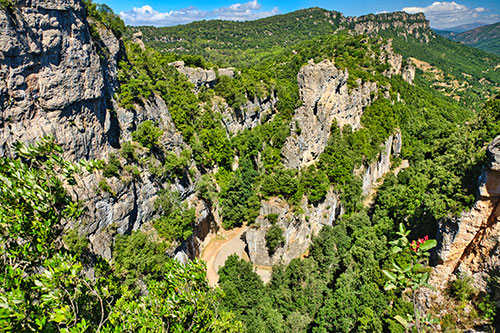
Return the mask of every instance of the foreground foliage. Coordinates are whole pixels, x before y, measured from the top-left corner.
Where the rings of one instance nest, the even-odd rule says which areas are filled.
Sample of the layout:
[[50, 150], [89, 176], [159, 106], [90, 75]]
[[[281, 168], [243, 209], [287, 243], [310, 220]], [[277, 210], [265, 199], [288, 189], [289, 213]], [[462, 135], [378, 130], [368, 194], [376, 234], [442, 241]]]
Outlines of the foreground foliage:
[[[231, 313], [218, 310], [222, 292], [210, 288], [206, 281], [205, 265], [198, 261], [182, 264], [165, 256], [160, 244], [155, 244], [139, 233], [119, 238], [115, 248], [115, 261], [111, 267], [103, 258], [93, 258], [95, 267], [93, 280], [84, 276], [83, 268], [92, 257], [85, 249], [87, 242], [78, 242], [78, 236], [70, 233], [65, 239], [72, 250], [65, 249], [61, 241], [64, 223], [77, 218], [82, 213], [63, 188], [75, 183], [75, 174], [85, 166], [92, 170], [95, 162], [74, 164], [62, 159], [62, 151], [51, 138], [45, 138], [33, 147], [17, 143], [13, 157], [0, 157], [0, 282], [0, 330], [8, 332], [33, 331], [49, 331], [82, 332], [93, 330], [108, 332], [195, 331], [240, 331], [239, 324]], [[126, 287], [136, 281], [132, 273], [146, 282], [147, 296], [139, 296], [139, 289]], [[136, 246], [128, 247], [132, 241]]]

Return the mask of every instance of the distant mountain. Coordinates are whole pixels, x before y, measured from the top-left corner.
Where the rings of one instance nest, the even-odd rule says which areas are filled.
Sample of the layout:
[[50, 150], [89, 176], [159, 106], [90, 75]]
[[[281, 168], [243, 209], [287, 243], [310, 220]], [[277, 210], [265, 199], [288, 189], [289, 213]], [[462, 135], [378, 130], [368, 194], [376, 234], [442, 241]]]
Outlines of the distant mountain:
[[452, 39], [455, 35], [474, 29], [487, 25], [486, 23], [481, 23], [477, 22], [475, 23], [471, 23], [443, 29], [432, 29], [436, 34], [446, 38]]
[[423, 14], [412, 15], [402, 12], [373, 14], [357, 17], [347, 17], [340, 13], [319, 8], [310, 8], [253, 21], [240, 22], [228, 21], [203, 21], [172, 27], [128, 27], [125, 38], [131, 38], [133, 34], [141, 32], [143, 40], [147, 45], [161, 52], [176, 53], [201, 56], [210, 63], [223, 67], [248, 68], [265, 60], [272, 53], [277, 54], [285, 50], [296, 51], [297, 44], [311, 39], [344, 31], [350, 31], [355, 34], [376, 35], [392, 39], [395, 51], [412, 60], [418, 68], [424, 72], [424, 77], [435, 88], [464, 103], [478, 109], [484, 99], [496, 94], [500, 80], [499, 57], [449, 40], [435, 34], [429, 26], [429, 22]]
[[470, 30], [474, 29], [487, 25], [487, 23], [483, 23], [478, 22], [474, 23], [470, 23], [448, 28], [442, 30], [450, 31], [456, 33], [461, 33]]
[[342, 29], [354, 31], [359, 34], [398, 36], [404, 37], [411, 35], [428, 42], [433, 35], [428, 22], [423, 14], [412, 15], [402, 12], [389, 13], [376, 15], [372, 14], [358, 17], [346, 17], [341, 13], [315, 7], [252, 21], [229, 21], [215, 20], [194, 22], [189, 24], [170, 27], [154, 27], [150, 26], [134, 27], [129, 27], [125, 38], [129, 38], [135, 33], [141, 30], [145, 44], [163, 52], [171, 52], [189, 54], [198, 54], [213, 62], [223, 61], [222, 65], [238, 66], [242, 52], [248, 53], [248, 57], [254, 62], [258, 62], [260, 54], [267, 54], [271, 49], [276, 50], [295, 45], [301, 42], [312, 38], [326, 35]]
[[447, 36], [447, 37], [454, 41], [460, 42], [469, 46], [475, 47], [495, 54], [500, 55], [500, 22], [494, 24], [482, 26], [459, 34]]
[[433, 29], [434, 33], [435, 33], [440, 36], [447, 38], [450, 38], [456, 34], [456, 33], [450, 30], [445, 30]]

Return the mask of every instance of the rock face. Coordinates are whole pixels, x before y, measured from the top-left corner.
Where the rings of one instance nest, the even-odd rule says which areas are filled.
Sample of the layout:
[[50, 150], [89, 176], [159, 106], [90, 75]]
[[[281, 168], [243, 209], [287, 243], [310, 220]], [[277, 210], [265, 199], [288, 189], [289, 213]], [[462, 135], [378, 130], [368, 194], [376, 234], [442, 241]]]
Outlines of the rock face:
[[[297, 109], [291, 123], [291, 134], [287, 139], [282, 151], [285, 166], [289, 168], [299, 168], [313, 163], [326, 147], [330, 134], [331, 127], [334, 120], [340, 128], [348, 124], [354, 129], [361, 128], [361, 118], [366, 107], [371, 104], [376, 97], [380, 88], [373, 82], [365, 82], [357, 81], [358, 87], [349, 89], [347, 82], [349, 75], [347, 70], [343, 71], [336, 68], [333, 61], [327, 60], [317, 63], [311, 60], [308, 64], [300, 69], [297, 78], [300, 95], [303, 105]], [[404, 80], [411, 84], [415, 76], [415, 67], [411, 64], [404, 66], [402, 56], [393, 51], [391, 42], [381, 46], [380, 61], [386, 63], [391, 67], [383, 74], [389, 76], [402, 75]], [[386, 87], [381, 87], [387, 92]]]
[[412, 84], [415, 77], [415, 69], [414, 65], [410, 63], [408, 66], [403, 66], [403, 59], [402, 55], [395, 53], [392, 48], [392, 39], [386, 44], [381, 46], [382, 53], [379, 58], [382, 62], [386, 62], [390, 65], [390, 69], [384, 74], [389, 77], [400, 74], [406, 82]]
[[[88, 175], [82, 178], [78, 185], [71, 189], [75, 197], [85, 202], [87, 207], [79, 228], [81, 232], [88, 235], [94, 252], [108, 259], [111, 259], [111, 250], [114, 234], [126, 234], [138, 229], [155, 217], [154, 202], [158, 191], [162, 189], [162, 185], [152, 180], [147, 169], [140, 171], [139, 179], [131, 176], [123, 176], [119, 179], [114, 177], [106, 179], [114, 195], [98, 189], [98, 182], [104, 180], [103, 175]], [[149, 100], [145, 101], [143, 106], [137, 105], [134, 111], [117, 108], [117, 118], [122, 130], [122, 140], [131, 140], [131, 132], [135, 129], [135, 125], [147, 120], [154, 120], [164, 132], [164, 138], [160, 144], [167, 150], [178, 152], [184, 144], [182, 137], [176, 130], [166, 106], [162, 99], [157, 96], [152, 96]], [[187, 196], [194, 191], [188, 184], [176, 184], [182, 195]]]
[[[215, 87], [217, 75], [216, 71], [212, 69], [204, 69], [202, 68], [185, 66], [184, 61], [177, 61], [170, 64], [176, 68], [180, 73], [186, 75], [189, 81], [194, 84], [196, 88], [204, 87], [211, 88]], [[225, 69], [219, 69], [217, 74], [231, 77], [235, 76], [234, 75], [234, 70], [227, 68]]]
[[275, 113], [275, 106], [277, 102], [277, 98], [274, 94], [263, 99], [255, 97], [253, 101], [249, 100], [246, 104], [241, 107], [241, 109], [235, 110], [230, 107], [224, 102], [214, 101], [213, 109], [221, 113], [222, 115], [222, 120], [227, 132], [231, 136], [245, 129], [250, 129], [254, 128], [265, 120], [271, 118]]
[[385, 30], [389, 30], [396, 31], [397, 34], [404, 37], [413, 36], [428, 43], [434, 36], [428, 22], [423, 13], [411, 14], [404, 12], [396, 12], [392, 13], [370, 14], [358, 17], [347, 17], [346, 21], [349, 27], [359, 34], [375, 34]]
[[362, 195], [365, 196], [369, 195], [380, 178], [382, 178], [386, 173], [390, 171], [391, 163], [391, 153], [395, 155], [399, 154], [398, 147], [401, 147], [401, 133], [397, 132], [395, 135], [391, 135], [385, 142], [383, 146], [383, 149], [376, 160], [356, 171], [355, 170], [355, 174], [362, 175]]
[[143, 41], [143, 35], [142, 31], [137, 31], [137, 32], [133, 34], [131, 41], [136, 44], [143, 50], [145, 50], [145, 45]]
[[487, 283], [487, 274], [500, 268], [500, 210], [500, 137], [496, 137], [490, 144], [487, 151], [489, 162], [483, 169], [479, 182], [479, 189], [478, 198], [472, 210], [455, 219], [440, 222], [438, 234], [437, 265], [434, 270], [430, 281], [433, 286], [440, 288], [444, 288], [451, 277], [452, 273], [465, 272], [473, 276], [473, 280], [477, 287], [484, 289]]
[[[309, 247], [313, 236], [317, 234], [323, 225], [333, 225], [334, 221], [343, 213], [341, 204], [339, 199], [334, 192], [328, 192], [324, 201], [316, 206], [312, 206], [308, 207], [306, 199], [300, 204], [305, 213], [298, 215], [294, 214], [293, 211], [287, 202], [278, 198], [273, 198], [262, 203], [260, 214], [256, 221], [258, 228], [254, 227], [250, 227], [245, 234], [245, 239], [247, 246], [247, 251], [251, 261], [256, 265], [269, 266], [279, 263], [287, 264], [293, 259], [299, 257], [305, 253]], [[271, 226], [271, 222], [265, 217], [270, 214], [278, 214], [278, 219], [276, 223], [283, 231], [283, 235], [285, 239], [285, 244], [277, 249], [274, 254], [270, 255], [267, 248], [265, 237], [267, 231]]]
[[[110, 144], [116, 146], [115, 123], [107, 110], [113, 108], [109, 101], [109, 87], [114, 86], [113, 75], [107, 75], [116, 71], [116, 62], [101, 63], [96, 44], [91, 39], [81, 0], [48, 0], [46, 1], [18, 1], [12, 14], [2, 9], [0, 13], [0, 24], [2, 31], [0, 38], [0, 106], [3, 111], [0, 120], [2, 131], [0, 138], [0, 154], [4, 154], [15, 140], [32, 141], [46, 134], [54, 134], [65, 150], [73, 152], [76, 158], [102, 156], [104, 147]], [[109, 43], [110, 59], [116, 58], [120, 47], [117, 39], [109, 35], [102, 38]]]
[[360, 127], [360, 121], [363, 113], [363, 109], [371, 103], [373, 95], [378, 91], [375, 83], [367, 82], [349, 92], [347, 84], [348, 72], [337, 69], [331, 61], [325, 60], [316, 64], [310, 61], [308, 65], [302, 67], [298, 74], [298, 82], [301, 99], [304, 103], [296, 112], [292, 120], [291, 126], [292, 134], [287, 140], [282, 151], [285, 166], [289, 168], [296, 168], [313, 163], [324, 149], [328, 141], [331, 127], [335, 119], [339, 126], [350, 125], [355, 129]]

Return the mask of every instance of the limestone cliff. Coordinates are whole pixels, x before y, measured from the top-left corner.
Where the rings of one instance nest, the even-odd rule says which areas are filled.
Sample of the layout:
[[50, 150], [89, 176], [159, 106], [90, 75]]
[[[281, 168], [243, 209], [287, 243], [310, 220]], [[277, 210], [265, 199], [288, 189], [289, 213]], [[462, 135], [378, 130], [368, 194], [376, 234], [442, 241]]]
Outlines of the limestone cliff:
[[4, 154], [15, 140], [32, 141], [46, 134], [54, 134], [66, 152], [73, 152], [75, 158], [87, 157], [94, 158], [103, 155], [108, 146], [117, 146], [116, 121], [109, 110], [114, 108], [109, 100], [116, 82], [116, 60], [120, 49], [118, 40], [107, 32], [102, 30], [101, 38], [108, 45], [109, 61], [101, 62], [98, 51], [98, 46], [92, 41], [82, 2], [75, 0], [48, 0], [46, 1], [18, 1], [13, 11], [0, 10], [0, 24], [2, 32], [0, 36], [0, 107], [2, 111], [0, 118], [1, 133], [0, 138], [0, 153]]
[[[316, 206], [311, 206], [307, 204], [307, 199], [303, 200], [301, 207], [304, 213], [300, 214], [295, 213], [287, 202], [278, 198], [273, 198], [262, 203], [260, 214], [256, 221], [256, 224], [248, 229], [245, 234], [245, 241], [247, 245], [247, 251], [251, 261], [256, 265], [269, 266], [279, 263], [287, 264], [293, 259], [299, 257], [307, 251], [314, 235], [318, 233], [322, 226], [327, 225], [333, 225], [334, 221], [344, 212], [340, 201], [337, 195], [332, 191], [327, 193], [325, 200]], [[271, 255], [268, 251], [266, 244], [265, 235], [272, 223], [265, 217], [270, 214], [277, 214], [278, 218], [276, 224], [283, 229], [285, 241], [284, 245], [280, 247]]]
[[360, 121], [364, 108], [370, 104], [373, 97], [378, 90], [375, 83], [367, 82], [349, 92], [347, 84], [348, 72], [337, 69], [330, 60], [325, 60], [317, 64], [310, 62], [299, 71], [297, 79], [303, 105], [296, 110], [291, 125], [291, 132], [301, 134], [292, 134], [287, 140], [283, 148], [284, 164], [290, 168], [298, 168], [312, 163], [317, 159], [326, 146], [333, 121], [336, 120], [339, 126], [350, 125], [355, 129], [360, 127]]
[[[155, 94], [131, 110], [120, 108], [114, 98], [117, 86], [118, 61], [124, 54], [122, 44], [110, 30], [86, 17], [84, 5], [80, 0], [50, 0], [46, 1], [18, 1], [12, 11], [0, 10], [0, 24], [3, 28], [0, 37], [0, 102], [2, 111], [0, 117], [0, 154], [4, 155], [15, 141], [33, 142], [44, 135], [53, 134], [69, 159], [92, 158], [105, 159], [112, 153], [116, 153], [121, 142], [131, 140], [131, 132], [135, 130], [138, 124], [146, 120], [152, 120], [165, 132], [160, 143], [165, 151], [179, 152], [185, 145], [181, 135], [177, 132], [164, 101]], [[139, 166], [138, 176], [125, 171], [120, 177], [104, 178], [101, 173], [83, 174], [77, 181], [77, 186], [70, 189], [73, 197], [86, 205], [84, 215], [78, 225], [67, 225], [66, 228], [78, 227], [81, 234], [88, 235], [92, 251], [109, 259], [114, 236], [118, 233], [125, 234], [144, 226], [157, 215], [153, 205], [157, 192], [165, 186], [153, 179], [147, 165]], [[187, 175], [172, 186], [196, 208], [201, 204], [194, 196], [194, 186]], [[208, 214], [199, 213], [194, 235], [187, 243], [196, 243], [196, 238], [203, 235]], [[191, 246], [189, 253], [192, 258], [198, 251]], [[90, 35], [90, 23], [99, 35]], [[99, 184], [103, 182], [108, 188], [104, 191]], [[204, 208], [197, 208], [202, 213]]]
[[479, 191], [477, 200], [472, 210], [455, 219], [442, 221], [439, 226], [438, 237], [437, 264], [431, 277], [431, 284], [439, 288], [444, 288], [449, 280], [453, 277], [452, 273], [465, 272], [473, 276], [473, 280], [477, 287], [482, 289], [486, 287], [488, 274], [500, 269], [500, 211], [500, 137], [496, 137], [487, 148], [488, 163], [483, 169], [479, 181]]
[[271, 118], [276, 112], [277, 95], [273, 94], [264, 98], [260, 98], [256, 97], [252, 100], [248, 100], [240, 109], [235, 110], [229, 106], [223, 101], [214, 100], [212, 109], [221, 113], [223, 123], [229, 136], [231, 136], [245, 129], [251, 129]]
[[402, 145], [402, 136], [400, 131], [398, 130], [386, 140], [381, 151], [375, 160], [365, 164], [359, 169], [355, 170], [355, 174], [359, 175], [362, 179], [362, 196], [369, 196], [373, 191], [378, 181], [386, 174], [390, 171], [391, 163], [391, 156], [397, 156], [400, 154]]
[[431, 39], [435, 37], [429, 25], [429, 22], [426, 18], [423, 13], [413, 14], [409, 14], [405, 12], [395, 12], [393, 13], [370, 14], [358, 17], [347, 17], [346, 20], [347, 26], [352, 29], [357, 33], [362, 34], [373, 34], [382, 33], [385, 31], [391, 31], [396, 33], [397, 35], [405, 37], [412, 36], [428, 43]]
[[[358, 86], [349, 90], [347, 82], [349, 75], [348, 71], [339, 70], [335, 66], [334, 61], [325, 60], [317, 64], [312, 61], [300, 69], [297, 78], [302, 106], [296, 110], [291, 123], [291, 135], [287, 140], [282, 151], [285, 166], [292, 168], [299, 168], [313, 163], [324, 150], [328, 141], [331, 127], [334, 122], [341, 128], [345, 125], [349, 125], [354, 129], [361, 128], [361, 118], [366, 107], [371, 104], [376, 97], [379, 90], [387, 87], [378, 87], [375, 82], [362, 82], [358, 80]], [[395, 54], [390, 42], [381, 48], [380, 60], [390, 65], [385, 74], [386, 76], [400, 75], [411, 84], [415, 75], [415, 69], [413, 65], [403, 66], [401, 55]]]
[[[225, 76], [234, 77], [234, 70], [230, 68], [222, 68], [217, 71], [210, 69], [206, 69], [194, 67], [186, 66], [185, 65], [184, 61], [177, 61], [170, 64], [176, 68], [180, 73], [186, 75], [189, 81], [194, 84], [197, 89], [203, 86], [209, 88], [213, 88], [216, 83], [217, 75], [221, 75]], [[139, 41], [135, 42], [140, 45]]]

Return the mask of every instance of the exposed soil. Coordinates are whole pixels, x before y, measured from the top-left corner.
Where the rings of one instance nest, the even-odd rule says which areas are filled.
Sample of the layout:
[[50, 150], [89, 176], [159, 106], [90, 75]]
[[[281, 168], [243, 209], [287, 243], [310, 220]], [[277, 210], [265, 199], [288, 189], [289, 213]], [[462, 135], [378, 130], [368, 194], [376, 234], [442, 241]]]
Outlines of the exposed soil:
[[219, 278], [217, 273], [220, 267], [224, 265], [225, 260], [232, 254], [236, 254], [243, 259], [248, 260], [245, 250], [245, 244], [241, 239], [242, 234], [246, 231], [247, 227], [243, 226], [229, 230], [223, 230], [223, 229], [213, 236], [202, 252], [201, 259], [205, 261], [207, 265], [207, 278], [211, 286], [216, 286]]
[[[207, 265], [207, 278], [210, 285], [215, 287], [218, 283], [219, 277], [217, 272], [224, 264], [226, 260], [230, 255], [235, 254], [244, 260], [249, 261], [249, 258], [245, 250], [245, 243], [241, 238], [247, 229], [246, 225], [241, 227], [229, 230], [222, 230], [212, 237], [207, 244], [202, 252], [201, 259], [205, 261]], [[271, 279], [272, 267], [266, 266], [260, 266], [254, 265], [254, 270], [262, 279], [266, 284]]]

